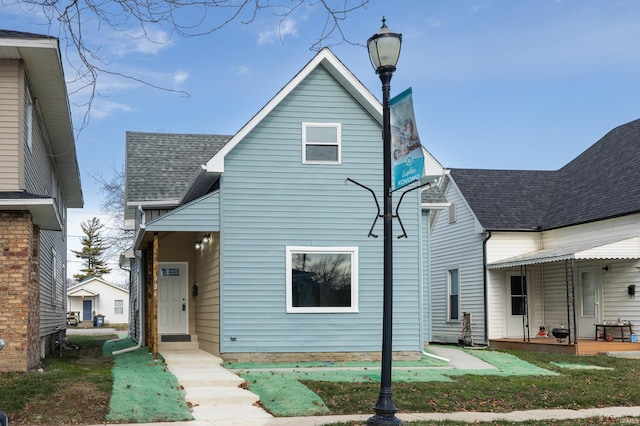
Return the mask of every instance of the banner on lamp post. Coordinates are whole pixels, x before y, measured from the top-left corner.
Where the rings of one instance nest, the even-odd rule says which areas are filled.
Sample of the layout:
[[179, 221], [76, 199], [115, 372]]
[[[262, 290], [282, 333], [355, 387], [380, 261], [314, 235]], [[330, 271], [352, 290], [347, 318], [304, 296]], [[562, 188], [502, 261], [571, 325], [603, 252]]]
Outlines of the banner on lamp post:
[[412, 98], [412, 89], [410, 88], [389, 100], [391, 123], [391, 135], [392, 189], [395, 190], [410, 184], [422, 178], [424, 167], [424, 158], [421, 143], [418, 134], [415, 119]]

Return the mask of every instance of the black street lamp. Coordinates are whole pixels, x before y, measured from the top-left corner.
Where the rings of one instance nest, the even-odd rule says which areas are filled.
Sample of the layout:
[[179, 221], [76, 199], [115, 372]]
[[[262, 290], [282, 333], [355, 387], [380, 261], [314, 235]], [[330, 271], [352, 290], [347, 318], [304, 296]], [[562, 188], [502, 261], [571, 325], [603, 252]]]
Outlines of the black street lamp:
[[392, 309], [393, 303], [392, 296], [393, 290], [392, 211], [391, 158], [391, 131], [389, 98], [390, 92], [390, 82], [396, 67], [400, 52], [402, 35], [389, 31], [383, 16], [382, 26], [378, 32], [368, 39], [367, 45], [371, 61], [382, 83], [383, 99], [383, 164], [384, 181], [383, 185], [384, 199], [383, 214], [384, 222], [384, 253], [383, 314], [381, 380], [379, 398], [374, 409], [375, 415], [368, 419], [367, 424], [372, 425], [399, 425], [403, 423], [395, 416], [397, 409], [392, 398], [391, 378], [392, 362]]

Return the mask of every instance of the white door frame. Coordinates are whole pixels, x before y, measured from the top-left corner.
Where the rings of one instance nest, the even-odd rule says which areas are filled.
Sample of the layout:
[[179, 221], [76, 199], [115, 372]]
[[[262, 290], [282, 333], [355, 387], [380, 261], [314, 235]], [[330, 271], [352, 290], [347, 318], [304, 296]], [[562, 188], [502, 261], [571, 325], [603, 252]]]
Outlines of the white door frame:
[[[592, 265], [577, 266], [577, 301], [576, 305], [577, 331], [578, 338], [593, 338], [595, 332], [594, 323], [601, 323], [602, 313], [602, 306], [600, 302], [602, 299], [601, 269], [599, 265], [590, 264]], [[583, 273], [590, 273], [593, 283], [588, 283], [585, 288]], [[590, 301], [589, 305], [585, 307], [585, 297]]]
[[[188, 334], [189, 305], [188, 294], [188, 285], [189, 279], [188, 262], [159, 262], [158, 265], [158, 326], [158, 334]], [[181, 271], [181, 285], [178, 289], [181, 294], [175, 295], [179, 299], [174, 299], [174, 303], [169, 306], [169, 309], [174, 309], [174, 315], [177, 312], [180, 323], [170, 326], [164, 325], [160, 317], [161, 313], [160, 304], [162, 273], [163, 268], [169, 267], [179, 267]], [[184, 309], [181, 307], [184, 303]]]
[[[505, 288], [504, 317], [505, 325], [504, 336], [510, 338], [522, 338], [526, 333], [526, 328], [523, 328], [523, 318], [526, 323], [527, 319], [522, 317], [524, 315], [512, 315], [512, 296], [511, 281], [512, 277], [521, 277], [521, 271], [510, 271], [505, 273], [504, 284]], [[531, 321], [530, 307], [531, 289], [531, 280], [529, 271], [525, 272], [525, 294], [526, 312], [529, 312], [529, 321]], [[529, 327], [531, 330], [531, 324], [529, 323]]]

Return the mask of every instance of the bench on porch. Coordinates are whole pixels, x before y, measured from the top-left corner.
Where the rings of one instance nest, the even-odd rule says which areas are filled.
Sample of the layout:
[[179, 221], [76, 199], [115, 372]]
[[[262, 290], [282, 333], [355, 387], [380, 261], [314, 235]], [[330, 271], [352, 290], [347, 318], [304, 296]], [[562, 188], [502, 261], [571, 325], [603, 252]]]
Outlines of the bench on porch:
[[[612, 329], [620, 329], [620, 338], [624, 343], [625, 339], [625, 329], [628, 329], [629, 333], [629, 341], [632, 333], [633, 333], [632, 329], [632, 325], [629, 323], [624, 324], [612, 323], [603, 323], [601, 324], [595, 324], [595, 336], [594, 340], [598, 340], [601, 335], [603, 340], [607, 340], [607, 328]], [[602, 329], [602, 335], [598, 334], [600, 329]], [[612, 339], [619, 338], [612, 335]]]

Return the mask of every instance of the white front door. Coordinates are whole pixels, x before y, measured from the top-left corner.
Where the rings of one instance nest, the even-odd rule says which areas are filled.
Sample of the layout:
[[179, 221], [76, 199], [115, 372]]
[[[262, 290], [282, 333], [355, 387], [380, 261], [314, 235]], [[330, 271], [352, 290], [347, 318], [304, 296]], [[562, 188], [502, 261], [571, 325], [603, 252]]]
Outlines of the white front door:
[[578, 318], [578, 329], [577, 333], [579, 338], [594, 338], [595, 334], [595, 329], [594, 324], [599, 323], [599, 312], [600, 288], [598, 276], [598, 267], [593, 266], [583, 267], [578, 268], [577, 296], [576, 307]]
[[158, 334], [187, 334], [188, 305], [187, 294], [187, 269], [186, 264], [178, 263], [159, 263], [158, 292]]
[[526, 334], [526, 328], [528, 304], [526, 276], [520, 276], [520, 274], [508, 275], [506, 283], [507, 289], [506, 293], [508, 298], [506, 302], [506, 337], [515, 338], [523, 338]]

